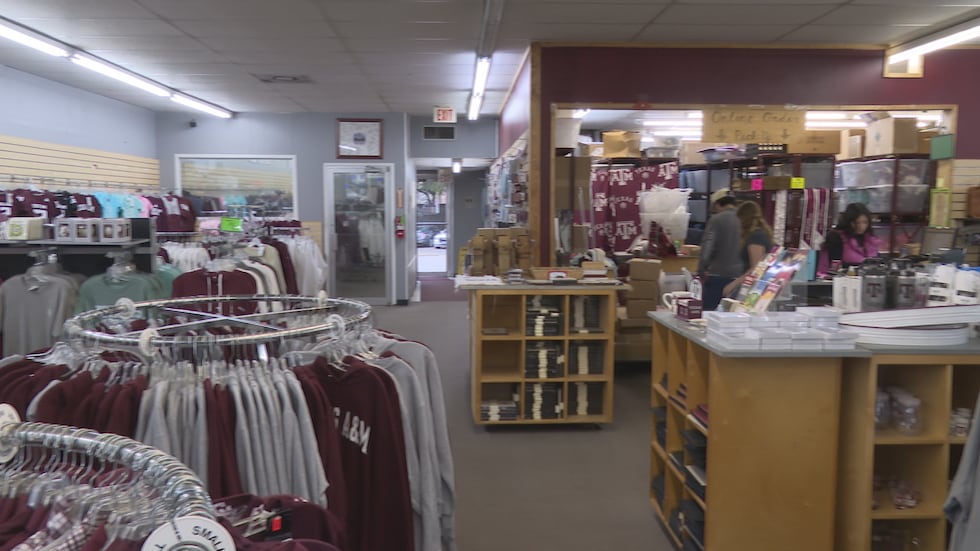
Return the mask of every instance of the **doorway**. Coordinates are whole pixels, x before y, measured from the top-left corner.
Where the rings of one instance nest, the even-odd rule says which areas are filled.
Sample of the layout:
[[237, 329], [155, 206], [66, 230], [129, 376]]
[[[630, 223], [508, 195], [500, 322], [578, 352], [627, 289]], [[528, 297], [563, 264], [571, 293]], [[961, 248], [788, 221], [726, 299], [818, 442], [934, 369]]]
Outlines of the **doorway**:
[[389, 226], [394, 217], [394, 166], [390, 164], [324, 164], [324, 187], [325, 209], [324, 239], [326, 255], [331, 272], [327, 289], [332, 297], [353, 298], [377, 305], [393, 303], [394, 265], [394, 238]]

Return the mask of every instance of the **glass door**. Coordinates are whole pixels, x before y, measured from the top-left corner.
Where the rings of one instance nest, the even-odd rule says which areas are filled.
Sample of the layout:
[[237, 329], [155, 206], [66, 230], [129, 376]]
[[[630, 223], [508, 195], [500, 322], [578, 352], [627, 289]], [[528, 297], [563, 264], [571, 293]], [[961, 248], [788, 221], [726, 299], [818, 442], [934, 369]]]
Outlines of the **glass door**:
[[393, 278], [389, 272], [393, 263], [392, 253], [393, 191], [393, 169], [391, 165], [327, 164], [325, 168], [325, 239], [331, 275], [328, 287], [331, 296], [357, 299], [373, 304], [391, 304]]

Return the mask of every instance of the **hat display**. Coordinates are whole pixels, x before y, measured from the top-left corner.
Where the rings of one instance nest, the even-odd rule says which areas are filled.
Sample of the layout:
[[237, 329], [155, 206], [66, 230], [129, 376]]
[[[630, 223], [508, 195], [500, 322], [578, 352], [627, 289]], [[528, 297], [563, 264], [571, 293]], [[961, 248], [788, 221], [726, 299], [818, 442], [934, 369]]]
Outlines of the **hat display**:
[[713, 204], [722, 198], [730, 195], [730, 190], [727, 188], [723, 188], [715, 191], [711, 194], [710, 199], [710, 203]]

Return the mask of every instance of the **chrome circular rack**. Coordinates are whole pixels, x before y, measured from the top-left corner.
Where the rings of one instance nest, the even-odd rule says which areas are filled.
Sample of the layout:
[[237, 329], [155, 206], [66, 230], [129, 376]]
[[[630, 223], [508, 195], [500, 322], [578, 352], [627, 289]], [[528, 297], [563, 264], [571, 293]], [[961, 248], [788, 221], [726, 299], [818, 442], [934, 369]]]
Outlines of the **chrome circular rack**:
[[[222, 346], [255, 345], [280, 342], [300, 338], [338, 338], [350, 328], [364, 326], [370, 318], [371, 308], [368, 304], [350, 299], [329, 298], [323, 293], [317, 297], [249, 295], [243, 296], [204, 296], [134, 302], [123, 298], [116, 305], [85, 312], [68, 319], [64, 325], [64, 336], [70, 341], [138, 352], [147, 355], [159, 350], [213, 345]], [[215, 334], [207, 329], [219, 325], [230, 328], [229, 334]], [[141, 320], [145, 328], [134, 329], [134, 323]]]

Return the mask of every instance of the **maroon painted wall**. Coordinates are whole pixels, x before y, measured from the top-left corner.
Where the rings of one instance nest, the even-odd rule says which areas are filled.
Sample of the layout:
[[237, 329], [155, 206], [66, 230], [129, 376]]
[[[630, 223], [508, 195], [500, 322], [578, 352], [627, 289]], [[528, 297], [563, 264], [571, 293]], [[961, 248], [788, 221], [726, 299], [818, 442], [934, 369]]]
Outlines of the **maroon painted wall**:
[[[887, 79], [882, 77], [883, 52], [874, 50], [665, 48], [543, 47], [541, 58], [541, 100], [538, 107], [543, 114], [550, 113], [551, 104], [557, 102], [594, 102], [682, 104], [746, 104], [857, 105], [954, 104], [958, 106], [957, 158], [980, 158], [980, 50], [952, 50], [930, 54], [925, 61], [925, 77], [915, 79]], [[541, 141], [541, 183], [550, 180], [550, 125], [545, 118], [539, 137]], [[547, 213], [541, 219], [540, 237], [549, 235], [551, 222]], [[550, 197], [542, 192], [542, 214], [551, 212]], [[543, 260], [547, 258], [546, 239], [541, 238]]]
[[518, 75], [508, 98], [501, 112], [499, 131], [499, 153], [503, 154], [530, 127], [531, 87], [531, 72], [530, 59], [527, 57]]

